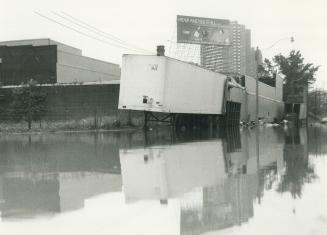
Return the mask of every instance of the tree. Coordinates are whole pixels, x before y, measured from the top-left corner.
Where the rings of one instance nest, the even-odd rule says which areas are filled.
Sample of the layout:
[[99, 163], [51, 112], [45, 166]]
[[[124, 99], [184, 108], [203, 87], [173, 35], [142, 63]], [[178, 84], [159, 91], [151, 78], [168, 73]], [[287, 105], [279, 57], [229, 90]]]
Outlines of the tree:
[[304, 84], [311, 84], [315, 82], [316, 78], [315, 79], [315, 74], [318, 70], [320, 66], [315, 66], [311, 63], [304, 63], [304, 59], [301, 54], [300, 51], [296, 51], [292, 50], [289, 55], [290, 56], [286, 57], [280, 54], [275, 56], [273, 60], [278, 65], [280, 70], [285, 76], [285, 81], [288, 82], [293, 82], [295, 81]]
[[258, 65], [258, 72], [257, 70], [259, 81], [260, 81], [268, 85], [275, 87], [276, 77], [275, 70], [274, 72], [274, 67], [275, 67], [270, 60], [266, 58], [263, 63]]
[[315, 75], [319, 68], [319, 66], [315, 66], [311, 63], [304, 63], [304, 59], [301, 54], [300, 51], [296, 51], [292, 50], [288, 56], [286, 57], [280, 54], [275, 56], [273, 59], [274, 63], [276, 64], [283, 75], [285, 76], [284, 81], [284, 97], [286, 98], [291, 95], [295, 96], [298, 95], [302, 96], [303, 92], [307, 90], [309, 85], [314, 83], [316, 79]]
[[320, 66], [315, 66], [311, 63], [305, 63], [300, 51], [296, 51], [292, 50], [288, 56], [284, 56], [280, 54], [273, 57], [272, 63], [269, 59], [265, 59], [263, 64], [258, 65], [258, 72], [259, 80], [269, 85], [275, 85], [275, 75], [274, 68], [278, 68], [280, 72], [284, 75], [284, 101], [287, 101], [288, 99], [293, 97], [296, 102], [304, 102], [298, 99], [303, 98], [303, 92], [307, 91], [309, 85], [314, 83], [316, 79], [315, 76]]
[[35, 81], [32, 78], [30, 81], [12, 90], [12, 94], [11, 111], [11, 115], [13, 118], [13, 120], [19, 121], [23, 120], [27, 121], [28, 125], [28, 129], [31, 129], [31, 125], [32, 121], [42, 120], [41, 119], [46, 113], [46, 93], [41, 91], [41, 87], [37, 85]]

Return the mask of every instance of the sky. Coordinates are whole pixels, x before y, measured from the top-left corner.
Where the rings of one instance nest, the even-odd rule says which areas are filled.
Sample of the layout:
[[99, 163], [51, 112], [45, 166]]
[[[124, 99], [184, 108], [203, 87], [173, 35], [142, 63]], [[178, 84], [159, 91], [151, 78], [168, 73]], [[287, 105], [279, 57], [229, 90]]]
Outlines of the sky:
[[[226, 1], [218, 0], [167, 0], [163, 1], [149, 0], [95, 0], [91, 1], [63, 0], [50, 1], [46, 0], [31, 0], [27, 1], [9, 0], [0, 0], [0, 41], [40, 38], [49, 38], [82, 49], [83, 55], [115, 63], [121, 64], [122, 54], [131, 54], [136, 52], [134, 51], [112, 45], [114, 43], [107, 38], [102, 37], [70, 23], [57, 15], [65, 13], [75, 17], [102, 31], [144, 50], [155, 52], [156, 45], [165, 45], [167, 50], [176, 40], [176, 15], [184, 15], [232, 20], [244, 25], [251, 30], [252, 46], [261, 48], [265, 58], [270, 58], [279, 53], [286, 55], [292, 50], [300, 50], [306, 62], [321, 66], [317, 74], [317, 81], [314, 87], [327, 89], [327, 33], [326, 28], [327, 16], [326, 12], [327, 4], [325, 0], [231, 0]], [[92, 36], [91, 38], [73, 31], [37, 15], [36, 12], [66, 25], [71, 26]], [[291, 43], [289, 38], [294, 36], [295, 42]], [[267, 49], [277, 41], [280, 41], [271, 48]]]

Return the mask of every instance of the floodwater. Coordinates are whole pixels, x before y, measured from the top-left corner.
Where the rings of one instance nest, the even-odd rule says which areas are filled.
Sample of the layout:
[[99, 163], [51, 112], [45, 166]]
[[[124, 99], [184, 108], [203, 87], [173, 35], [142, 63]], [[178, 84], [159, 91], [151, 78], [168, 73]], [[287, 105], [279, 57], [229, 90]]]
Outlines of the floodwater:
[[317, 126], [308, 128], [261, 128], [258, 132], [254, 130], [230, 130], [222, 132], [194, 131], [175, 133], [167, 129], [148, 131], [150, 132], [72, 133], [33, 135], [0, 135], [0, 234], [9, 235], [18, 234], [49, 235], [130, 234], [134, 235], [203, 234], [240, 234], [244, 235], [265, 234], [298, 234], [327, 234], [327, 127]]

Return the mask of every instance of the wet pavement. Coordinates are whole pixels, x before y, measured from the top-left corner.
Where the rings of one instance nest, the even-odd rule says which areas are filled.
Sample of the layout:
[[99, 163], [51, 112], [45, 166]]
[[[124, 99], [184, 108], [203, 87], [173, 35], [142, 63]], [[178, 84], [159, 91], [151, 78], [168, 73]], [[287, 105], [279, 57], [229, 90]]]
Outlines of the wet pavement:
[[131, 234], [135, 235], [176, 234], [307, 234], [327, 234], [327, 126], [316, 126], [308, 128], [262, 128], [258, 131], [233, 129], [219, 132], [197, 130], [175, 133], [169, 129], [153, 130], [148, 132], [76, 133], [32, 135], [0, 135], [0, 234], [37, 234]]

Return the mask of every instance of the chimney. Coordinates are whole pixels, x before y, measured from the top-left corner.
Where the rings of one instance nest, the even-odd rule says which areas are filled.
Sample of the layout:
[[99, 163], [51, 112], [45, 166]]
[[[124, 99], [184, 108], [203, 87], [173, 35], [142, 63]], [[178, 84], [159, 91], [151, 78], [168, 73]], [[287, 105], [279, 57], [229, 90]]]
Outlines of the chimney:
[[165, 47], [162, 45], [158, 45], [157, 48], [157, 56], [165, 56]]

